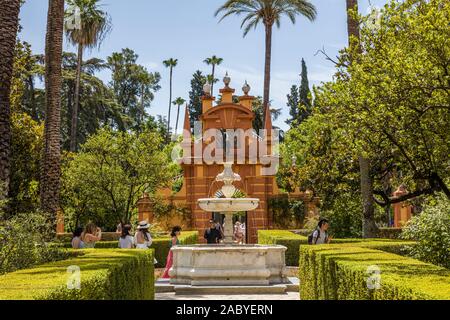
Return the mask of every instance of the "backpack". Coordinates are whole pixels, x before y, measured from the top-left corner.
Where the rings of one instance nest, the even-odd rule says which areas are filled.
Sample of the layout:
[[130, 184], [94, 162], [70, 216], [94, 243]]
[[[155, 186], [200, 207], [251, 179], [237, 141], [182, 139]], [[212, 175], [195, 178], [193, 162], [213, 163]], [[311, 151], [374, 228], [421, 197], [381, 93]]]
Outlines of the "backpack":
[[[310, 245], [317, 244], [317, 242], [320, 236], [320, 231], [321, 233], [320, 229], [317, 229], [313, 231], [308, 237], [308, 244]], [[314, 234], [317, 230], [318, 231], [318, 235], [315, 241], [315, 243], [313, 243], [314, 235]], [[326, 233], [326, 240], [328, 239], [328, 235]]]
[[[313, 244], [314, 233], [315, 233], [317, 229], [313, 231], [308, 237], [308, 244], [311, 245]], [[316, 239], [316, 244], [317, 242], [318, 236]]]

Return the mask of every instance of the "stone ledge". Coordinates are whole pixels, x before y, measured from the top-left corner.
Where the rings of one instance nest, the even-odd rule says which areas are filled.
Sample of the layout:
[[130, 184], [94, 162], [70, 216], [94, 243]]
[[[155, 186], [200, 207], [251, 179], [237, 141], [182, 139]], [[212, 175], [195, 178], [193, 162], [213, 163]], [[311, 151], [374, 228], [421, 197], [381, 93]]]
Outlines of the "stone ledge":
[[209, 295], [230, 294], [282, 294], [287, 292], [287, 285], [257, 286], [197, 286], [191, 286], [175, 285], [174, 290], [176, 295], [200, 295], [205, 294]]

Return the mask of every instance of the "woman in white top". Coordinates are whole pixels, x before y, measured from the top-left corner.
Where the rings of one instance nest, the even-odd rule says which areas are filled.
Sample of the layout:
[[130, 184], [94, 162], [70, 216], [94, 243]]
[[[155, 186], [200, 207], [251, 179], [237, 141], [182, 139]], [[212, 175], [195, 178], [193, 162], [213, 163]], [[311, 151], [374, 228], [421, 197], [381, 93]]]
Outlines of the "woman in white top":
[[152, 240], [151, 236], [149, 232], [150, 224], [149, 225], [147, 221], [144, 221], [140, 222], [136, 232], [134, 240], [135, 240], [135, 244], [137, 249], [147, 249], [151, 246], [152, 242]]
[[130, 235], [131, 228], [131, 225], [124, 225], [121, 231], [121, 236], [119, 239], [119, 248], [124, 249], [130, 249], [134, 248], [134, 243], [135, 243], [134, 239], [135, 238]]

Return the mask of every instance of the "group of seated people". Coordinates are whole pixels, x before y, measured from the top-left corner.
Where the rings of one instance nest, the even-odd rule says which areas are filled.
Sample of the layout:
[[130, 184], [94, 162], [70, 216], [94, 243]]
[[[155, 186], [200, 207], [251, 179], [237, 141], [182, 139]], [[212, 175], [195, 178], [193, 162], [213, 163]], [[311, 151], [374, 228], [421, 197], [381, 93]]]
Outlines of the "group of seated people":
[[[131, 234], [132, 229], [132, 225], [124, 225], [121, 229], [121, 235], [118, 242], [118, 247], [122, 249], [130, 249], [134, 248], [141, 249], [148, 249], [152, 243], [151, 235], [149, 231], [151, 225], [146, 221], [140, 222], [134, 235]], [[102, 239], [102, 230], [93, 223], [88, 223], [85, 228], [77, 228], [73, 235], [72, 244], [72, 248], [77, 249], [83, 249], [94, 248], [96, 243]]]

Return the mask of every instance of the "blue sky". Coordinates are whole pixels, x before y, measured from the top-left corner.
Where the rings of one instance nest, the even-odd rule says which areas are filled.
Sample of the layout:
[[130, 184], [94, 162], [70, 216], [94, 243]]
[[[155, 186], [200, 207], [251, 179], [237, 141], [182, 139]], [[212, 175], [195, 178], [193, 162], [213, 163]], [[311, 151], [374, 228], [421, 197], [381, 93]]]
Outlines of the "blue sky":
[[[213, 55], [221, 57], [225, 60], [217, 71], [217, 77], [221, 79], [227, 70], [232, 78], [232, 85], [240, 95], [243, 83], [246, 79], [252, 87], [251, 95], [262, 95], [264, 64], [264, 29], [260, 27], [243, 38], [239, 17], [230, 17], [219, 24], [213, 13], [225, 0], [103, 0], [104, 9], [110, 14], [113, 24], [113, 29], [100, 48], [87, 53], [87, 57], [92, 56], [103, 58], [126, 47], [133, 49], [139, 56], [138, 62], [147, 67], [149, 71], [158, 71], [162, 74], [161, 89], [157, 94], [148, 113], [167, 115], [169, 92], [168, 71], [162, 66], [162, 61], [171, 57], [179, 59], [179, 63], [174, 72], [174, 98], [181, 97], [187, 100], [192, 74], [197, 70], [210, 73], [210, 68], [203, 63], [204, 59]], [[286, 97], [292, 85], [299, 83], [300, 63], [302, 57], [306, 60], [311, 87], [332, 79], [335, 67], [321, 55], [315, 55], [318, 50], [324, 48], [330, 56], [334, 56], [347, 44], [345, 0], [312, 0], [318, 11], [318, 18], [312, 23], [301, 16], [294, 26], [287, 19], [283, 20], [281, 29], [274, 31], [273, 48], [271, 96], [273, 107], [283, 108], [283, 115], [274, 123], [284, 129], [288, 128], [284, 122], [289, 115], [286, 105]], [[48, 0], [27, 0], [21, 11], [21, 22], [23, 29], [19, 38], [30, 43], [35, 53], [44, 53], [45, 33]], [[365, 14], [369, 6], [369, 0], [360, 0], [360, 11]], [[388, 0], [371, 0], [371, 5], [382, 7]], [[107, 71], [97, 75], [106, 81], [110, 80]], [[63, 50], [77, 52], [66, 41]], [[223, 84], [219, 83], [216, 88]]]

